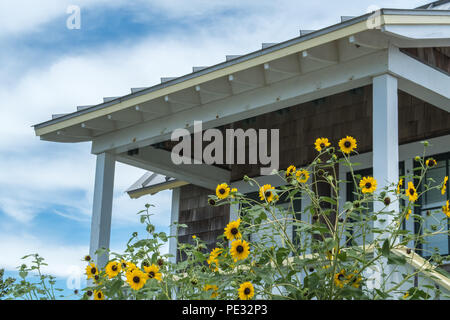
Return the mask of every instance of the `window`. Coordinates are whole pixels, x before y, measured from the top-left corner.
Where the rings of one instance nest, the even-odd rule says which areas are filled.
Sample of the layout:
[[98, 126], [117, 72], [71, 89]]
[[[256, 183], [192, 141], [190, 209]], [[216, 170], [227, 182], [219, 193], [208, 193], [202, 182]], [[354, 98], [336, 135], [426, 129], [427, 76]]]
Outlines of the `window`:
[[[414, 209], [415, 214], [423, 216], [424, 221], [422, 227], [419, 221], [415, 221], [415, 233], [422, 234], [424, 229], [432, 230], [433, 226], [437, 226], [439, 229], [442, 225], [447, 231], [449, 227], [449, 221], [442, 212], [441, 208], [449, 198], [449, 189], [447, 184], [446, 194], [442, 195], [440, 190], [431, 190], [421, 197], [419, 199], [418, 203], [420, 206]], [[428, 239], [427, 238], [425, 243], [418, 243], [416, 246], [424, 257], [428, 257], [437, 251], [442, 255], [448, 255], [449, 253], [450, 237], [446, 234], [440, 234]], [[434, 184], [442, 182], [442, 181], [445, 176], [449, 176], [450, 166], [450, 153], [443, 154], [432, 156], [438, 163], [435, 167], [428, 169], [425, 177], [426, 181], [430, 178], [434, 179], [435, 183]], [[418, 191], [423, 192], [424, 188], [422, 184]], [[415, 181], [415, 185], [417, 185], [419, 181]]]

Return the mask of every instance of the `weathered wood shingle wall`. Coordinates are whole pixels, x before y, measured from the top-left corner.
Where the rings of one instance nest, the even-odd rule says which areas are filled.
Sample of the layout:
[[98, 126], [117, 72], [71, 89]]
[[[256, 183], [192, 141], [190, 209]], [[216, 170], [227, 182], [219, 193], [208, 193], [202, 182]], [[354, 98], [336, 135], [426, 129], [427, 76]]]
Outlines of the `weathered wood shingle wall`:
[[[215, 246], [219, 235], [223, 234], [225, 227], [229, 220], [229, 205], [217, 206], [215, 207], [208, 204], [208, 195], [215, 194], [215, 190], [210, 190], [200, 187], [192, 185], [181, 186], [180, 201], [179, 223], [187, 225], [187, 228], [179, 228], [178, 233], [178, 241], [181, 243], [194, 243], [192, 236], [194, 235], [207, 243], [207, 250], [211, 251]], [[177, 256], [177, 259], [181, 258]]]

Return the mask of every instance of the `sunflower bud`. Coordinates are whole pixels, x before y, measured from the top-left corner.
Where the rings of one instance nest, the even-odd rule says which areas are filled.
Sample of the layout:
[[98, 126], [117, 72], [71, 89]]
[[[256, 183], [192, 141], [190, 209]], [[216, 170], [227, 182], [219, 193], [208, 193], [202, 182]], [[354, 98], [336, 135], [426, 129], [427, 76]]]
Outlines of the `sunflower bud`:
[[391, 203], [391, 199], [389, 197], [385, 197], [387, 198], [384, 198], [383, 203], [384, 201], [385, 206], [387, 206]]
[[411, 250], [409, 247], [406, 251], [407, 254], [411, 254]]
[[246, 174], [243, 178], [244, 182], [245, 180], [246, 182], [250, 180], [250, 179]]
[[161, 266], [159, 267], [163, 266], [164, 262], [164, 260], [162, 259], [158, 259], [157, 262], [158, 266]]
[[87, 296], [92, 296], [93, 292], [90, 290], [89, 289], [86, 293]]
[[417, 155], [414, 159], [416, 160], [414, 161], [418, 161], [416, 162], [420, 161], [421, 158], [418, 156]]
[[212, 206], [214, 206], [216, 203], [214, 199], [210, 198], [208, 200], [208, 204]]

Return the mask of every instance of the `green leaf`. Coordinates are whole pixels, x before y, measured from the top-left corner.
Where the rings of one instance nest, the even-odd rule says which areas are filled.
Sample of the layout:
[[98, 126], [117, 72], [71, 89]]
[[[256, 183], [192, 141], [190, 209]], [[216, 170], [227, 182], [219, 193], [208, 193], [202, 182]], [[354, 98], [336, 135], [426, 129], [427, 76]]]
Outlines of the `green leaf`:
[[390, 246], [388, 238], [387, 240], [386, 238], [382, 246], [381, 251], [382, 255], [386, 257], [388, 257], [390, 252]]

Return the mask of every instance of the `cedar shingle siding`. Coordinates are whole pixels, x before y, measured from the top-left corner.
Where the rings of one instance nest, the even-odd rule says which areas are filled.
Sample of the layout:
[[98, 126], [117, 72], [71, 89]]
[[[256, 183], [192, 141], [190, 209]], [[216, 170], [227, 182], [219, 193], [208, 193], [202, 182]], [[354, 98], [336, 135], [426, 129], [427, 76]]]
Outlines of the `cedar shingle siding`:
[[[181, 186], [180, 203], [179, 224], [187, 224], [188, 228], [179, 228], [178, 233], [178, 241], [182, 243], [194, 243], [191, 235], [195, 235], [207, 243], [207, 250], [210, 251], [214, 248], [217, 241], [217, 237], [223, 233], [225, 227], [229, 220], [229, 205], [226, 205], [214, 207], [208, 204], [208, 195], [214, 195], [215, 191], [192, 185]], [[178, 253], [177, 251], [177, 258], [179, 261]]]

